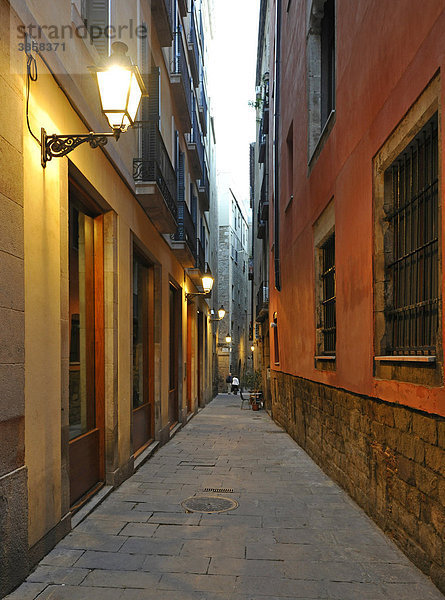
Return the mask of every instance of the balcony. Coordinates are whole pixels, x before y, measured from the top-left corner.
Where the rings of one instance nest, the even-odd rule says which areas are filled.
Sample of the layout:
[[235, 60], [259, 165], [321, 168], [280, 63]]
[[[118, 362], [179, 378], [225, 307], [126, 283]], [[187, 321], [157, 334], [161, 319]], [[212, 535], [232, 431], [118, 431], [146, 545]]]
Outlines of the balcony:
[[260, 127], [259, 146], [258, 163], [262, 164], [265, 162], [266, 158], [266, 154], [267, 136], [266, 134], [262, 133], [262, 127]]
[[187, 40], [188, 44], [189, 62], [195, 89], [199, 84], [199, 77], [201, 62], [195, 18], [195, 12], [193, 9], [189, 16], [190, 25], [190, 29]]
[[261, 282], [257, 295], [256, 310], [256, 321], [261, 322], [265, 320], [268, 316], [269, 302], [269, 287], [268, 282]]
[[203, 177], [200, 180], [198, 184], [198, 196], [202, 203], [203, 209], [204, 211], [208, 211], [210, 208], [210, 185], [209, 178], [206, 163], [204, 159]]
[[203, 176], [204, 162], [204, 147], [200, 130], [198, 124], [198, 119], [196, 111], [196, 103], [194, 97], [192, 99], [192, 128], [190, 134], [186, 134], [187, 146], [190, 170], [193, 179], [196, 181], [200, 180]]
[[201, 287], [202, 283], [202, 279], [203, 275], [207, 273], [211, 275], [211, 271], [209, 266], [205, 259], [205, 251], [200, 239], [198, 237], [197, 242], [197, 247], [195, 267], [191, 269], [188, 269], [188, 274], [190, 278], [196, 287]]
[[173, 49], [173, 59], [171, 67], [170, 80], [174, 99], [177, 111], [177, 117], [183, 132], [189, 132], [191, 128], [192, 94], [191, 81], [189, 73], [181, 30], [175, 33]]
[[171, 235], [171, 246], [180, 263], [185, 268], [191, 268], [195, 267], [197, 243], [196, 228], [187, 205], [185, 201], [179, 201], [178, 206], [177, 229], [175, 233]]
[[155, 29], [161, 46], [164, 47], [168, 47], [172, 45], [173, 37], [173, 0], [151, 0], [151, 7], [153, 23]]
[[264, 174], [263, 179], [261, 190], [260, 200], [258, 213], [259, 219], [267, 221], [269, 217], [269, 175], [266, 170]]
[[257, 233], [257, 238], [260, 239], [264, 239], [266, 236], [267, 227], [265, 226], [267, 225], [266, 221], [261, 218], [260, 210], [258, 210], [258, 214]]
[[197, 242], [197, 251], [196, 264], [196, 268], [200, 270], [202, 274], [204, 274], [206, 270], [205, 252], [200, 239], [198, 239]]
[[262, 126], [262, 133], [264, 134], [268, 134], [269, 132], [269, 108], [268, 103], [266, 106], [265, 104], [263, 111], [261, 124]]
[[153, 223], [161, 233], [175, 233], [177, 225], [177, 191], [176, 174], [172, 165], [160, 132], [156, 123], [145, 123], [141, 130], [142, 157], [134, 159], [133, 166], [136, 191], [138, 200]]
[[198, 110], [199, 118], [203, 134], [203, 135], [207, 135], [208, 108], [207, 98], [206, 91], [202, 80], [199, 91], [199, 103]]

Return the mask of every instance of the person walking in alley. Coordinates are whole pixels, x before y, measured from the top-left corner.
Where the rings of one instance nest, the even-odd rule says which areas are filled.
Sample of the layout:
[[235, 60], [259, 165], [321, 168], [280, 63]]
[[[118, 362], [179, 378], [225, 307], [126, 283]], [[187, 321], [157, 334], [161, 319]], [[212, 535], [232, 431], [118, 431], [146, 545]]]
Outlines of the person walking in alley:
[[230, 395], [232, 388], [232, 382], [233, 378], [231, 373], [229, 372], [228, 376], [226, 378], [226, 382], [228, 386], [228, 392]]
[[239, 387], [239, 381], [237, 377], [235, 375], [232, 379], [232, 392], [236, 395], [237, 395]]

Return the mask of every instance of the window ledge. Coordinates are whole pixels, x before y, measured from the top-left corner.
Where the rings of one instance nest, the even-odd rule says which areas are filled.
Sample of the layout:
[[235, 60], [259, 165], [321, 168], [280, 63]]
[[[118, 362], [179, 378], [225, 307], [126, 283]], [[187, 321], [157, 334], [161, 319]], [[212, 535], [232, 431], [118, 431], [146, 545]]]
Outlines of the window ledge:
[[328, 138], [335, 123], [336, 117], [336, 110], [332, 109], [325, 123], [318, 139], [310, 155], [308, 163], [308, 175], [309, 175], [321, 152]]
[[315, 360], [322, 361], [334, 361], [336, 360], [336, 356], [334, 355], [317, 355], [319, 356], [315, 356]]
[[380, 362], [407, 362], [428, 363], [432, 363], [436, 362], [436, 356], [404, 356], [393, 355], [389, 356], [375, 356], [373, 360]]

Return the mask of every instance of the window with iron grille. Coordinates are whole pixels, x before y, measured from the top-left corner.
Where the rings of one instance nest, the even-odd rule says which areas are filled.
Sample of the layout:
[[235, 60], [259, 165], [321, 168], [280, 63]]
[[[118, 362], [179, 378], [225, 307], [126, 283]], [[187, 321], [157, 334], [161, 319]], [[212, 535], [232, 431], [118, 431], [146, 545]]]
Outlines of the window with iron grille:
[[435, 355], [440, 295], [439, 288], [438, 224], [439, 220], [438, 189], [438, 118], [436, 113], [426, 124], [414, 139], [385, 171], [385, 204], [386, 220], [389, 226], [387, 244], [390, 250], [385, 255], [386, 304], [385, 309], [386, 335], [386, 355]]
[[322, 353], [326, 355], [335, 355], [336, 349], [336, 291], [335, 268], [335, 233], [333, 233], [326, 241], [321, 248], [322, 258], [322, 268], [321, 277], [323, 290], [322, 297], [322, 327], [323, 349]]

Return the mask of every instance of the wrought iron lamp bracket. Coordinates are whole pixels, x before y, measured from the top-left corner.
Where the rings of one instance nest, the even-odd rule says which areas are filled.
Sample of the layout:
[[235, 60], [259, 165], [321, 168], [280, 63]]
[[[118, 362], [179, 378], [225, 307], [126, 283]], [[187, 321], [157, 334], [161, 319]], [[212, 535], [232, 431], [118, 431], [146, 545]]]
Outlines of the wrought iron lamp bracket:
[[44, 128], [41, 129], [41, 163], [43, 168], [46, 168], [46, 164], [54, 158], [58, 158], [63, 157], [82, 144], [88, 142], [92, 148], [103, 148], [107, 143], [109, 138], [112, 137], [118, 141], [122, 130], [117, 129], [109, 133], [101, 133], [97, 134], [92, 132], [88, 134], [58, 135], [56, 134], [48, 136]]
[[196, 296], [210, 296], [210, 292], [203, 291], [203, 292], [190, 293], [186, 293], [186, 300], [188, 300], [193, 298]]

